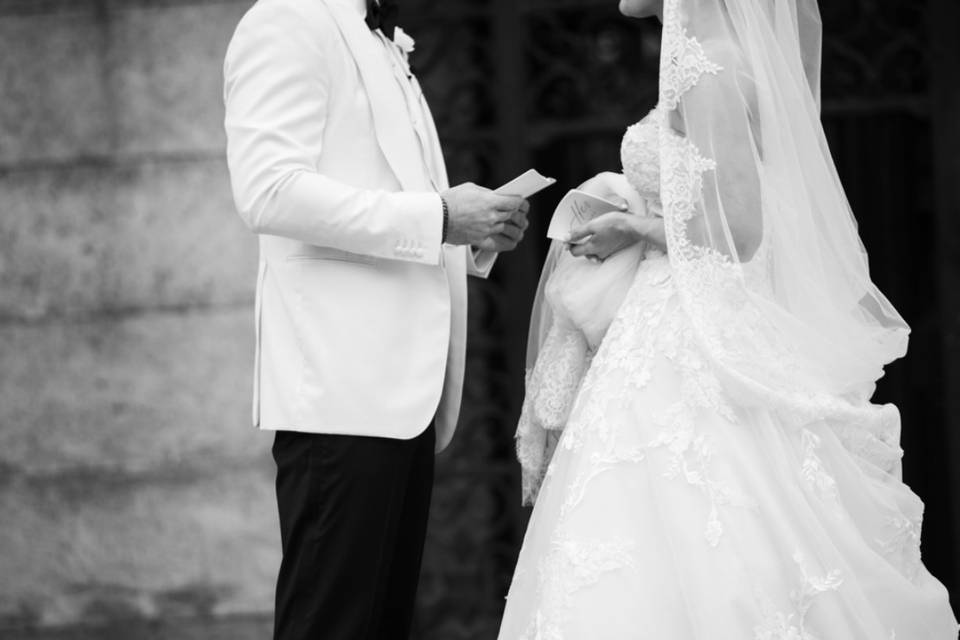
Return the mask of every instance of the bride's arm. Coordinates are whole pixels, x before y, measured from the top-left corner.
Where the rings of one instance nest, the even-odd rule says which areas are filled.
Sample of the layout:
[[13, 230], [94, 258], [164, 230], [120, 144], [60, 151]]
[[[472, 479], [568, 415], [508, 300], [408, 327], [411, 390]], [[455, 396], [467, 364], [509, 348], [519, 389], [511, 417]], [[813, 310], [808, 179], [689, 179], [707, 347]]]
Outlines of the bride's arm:
[[761, 153], [760, 115], [755, 80], [743, 67], [736, 48], [720, 43], [708, 48], [708, 56], [721, 67], [718, 72], [705, 74], [683, 97], [677, 110], [671, 112], [671, 125], [687, 139], [703, 157], [713, 161], [715, 168], [703, 172], [699, 197], [694, 204], [697, 213], [686, 223], [685, 237], [691, 244], [711, 248], [742, 262], [750, 259], [758, 248], [763, 234], [763, 211], [759, 171], [763, 164]]
[[593, 257], [604, 260], [610, 256], [641, 241], [646, 241], [664, 250], [666, 246], [665, 231], [663, 219], [658, 217], [639, 216], [629, 212], [610, 212], [596, 218], [572, 232], [570, 239], [570, 251], [575, 256]]
[[[690, 244], [714, 249], [740, 261], [749, 260], [757, 250], [763, 234], [762, 200], [758, 170], [762, 166], [758, 100], [754, 78], [742, 68], [734, 48], [715, 44], [710, 51], [711, 59], [720, 64], [719, 72], [706, 74], [683, 97], [680, 107], [671, 113], [670, 126], [691, 142], [698, 151], [715, 163], [715, 168], [703, 173], [700, 195], [693, 204], [697, 214], [685, 222], [683, 235]], [[597, 218], [574, 233], [571, 240], [581, 244], [570, 249], [575, 256], [595, 256], [602, 259], [639, 241], [645, 240], [662, 247], [666, 245], [663, 220], [639, 218], [613, 212]], [[580, 188], [606, 198], [623, 190], [624, 176], [605, 172], [588, 181]]]
[[644, 240], [661, 247], [665, 247], [663, 223], [661, 219], [637, 215], [644, 213], [646, 209], [644, 201], [621, 173], [603, 172], [580, 185], [579, 189], [586, 192], [624, 206], [627, 211], [611, 211], [572, 231], [570, 239], [572, 255], [595, 257], [603, 260], [617, 252]]

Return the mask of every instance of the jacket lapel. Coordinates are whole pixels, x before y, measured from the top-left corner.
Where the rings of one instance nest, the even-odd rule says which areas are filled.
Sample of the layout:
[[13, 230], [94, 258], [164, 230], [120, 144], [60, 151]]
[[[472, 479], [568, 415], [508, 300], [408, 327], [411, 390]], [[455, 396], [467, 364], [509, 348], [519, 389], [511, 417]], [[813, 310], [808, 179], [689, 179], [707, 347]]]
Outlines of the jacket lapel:
[[[409, 133], [411, 126], [409, 120], [404, 117], [405, 108], [397, 108], [396, 97], [396, 81], [391, 70], [384, 62], [384, 55], [379, 42], [371, 34], [368, 28], [351, 7], [332, 0], [324, 0], [357, 64], [371, 106], [378, 142], [388, 162], [404, 190], [423, 190], [422, 178], [417, 170], [419, 159], [410, 156], [413, 150], [403, 132]], [[404, 101], [399, 106], [404, 107]]]

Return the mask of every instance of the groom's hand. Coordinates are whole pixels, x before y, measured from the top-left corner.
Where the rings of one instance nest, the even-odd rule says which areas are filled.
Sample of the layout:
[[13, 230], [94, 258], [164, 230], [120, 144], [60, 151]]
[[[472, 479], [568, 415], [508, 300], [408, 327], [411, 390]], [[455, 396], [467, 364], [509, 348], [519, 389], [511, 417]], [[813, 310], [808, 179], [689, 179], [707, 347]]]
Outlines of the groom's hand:
[[482, 250], [498, 252], [513, 250], [522, 239], [527, 226], [527, 213], [529, 209], [529, 203], [521, 197], [499, 195], [490, 190], [471, 183], [465, 183], [445, 191], [441, 195], [447, 203], [449, 212], [447, 242], [456, 245], [471, 245]]
[[528, 201], [524, 200], [519, 208], [504, 224], [501, 232], [474, 246], [477, 249], [500, 253], [514, 250], [524, 238], [525, 232], [529, 224], [527, 217], [530, 207]]

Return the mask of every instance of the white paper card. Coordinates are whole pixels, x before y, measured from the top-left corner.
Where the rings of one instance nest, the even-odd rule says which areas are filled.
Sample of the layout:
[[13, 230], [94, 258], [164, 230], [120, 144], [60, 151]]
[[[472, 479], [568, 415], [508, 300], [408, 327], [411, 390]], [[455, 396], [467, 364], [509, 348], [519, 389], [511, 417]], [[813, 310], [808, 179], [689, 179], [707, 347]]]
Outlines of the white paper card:
[[609, 212], [622, 210], [617, 204], [582, 191], [574, 189], [567, 193], [556, 208], [547, 232], [547, 238], [567, 242], [572, 230], [582, 225], [596, 217]]
[[546, 188], [555, 184], [556, 180], [542, 175], [534, 169], [531, 169], [494, 191], [500, 195], [516, 196], [524, 198], [528, 198]]

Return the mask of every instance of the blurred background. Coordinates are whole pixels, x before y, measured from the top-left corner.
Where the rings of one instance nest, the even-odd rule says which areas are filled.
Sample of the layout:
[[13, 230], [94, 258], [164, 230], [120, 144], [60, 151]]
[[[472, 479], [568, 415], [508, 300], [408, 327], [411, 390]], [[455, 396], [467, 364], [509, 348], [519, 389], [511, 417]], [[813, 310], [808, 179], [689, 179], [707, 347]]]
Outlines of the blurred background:
[[[221, 63], [229, 36], [251, 0], [0, 0], [0, 639], [262, 639], [270, 636], [273, 582], [279, 557], [269, 438], [249, 427], [252, 356], [252, 302], [257, 245], [233, 211], [223, 153]], [[923, 558], [960, 604], [960, 75], [960, 4], [953, 0], [830, 0], [824, 3], [824, 123], [879, 284], [914, 327], [911, 354], [888, 369], [877, 399], [896, 402], [904, 415], [905, 479], [927, 503]], [[413, 61], [438, 120], [452, 178], [496, 186], [531, 166], [571, 187], [600, 170], [618, 170], [621, 132], [654, 105], [659, 26], [621, 18], [615, 0], [403, 0], [403, 26], [419, 40]], [[535, 198], [532, 230], [523, 249], [502, 259], [491, 281], [471, 283], [471, 340], [464, 414], [455, 444], [440, 458], [414, 640], [493, 639], [525, 523], [511, 438], [521, 403], [527, 319], [543, 255], [545, 222], [565, 188]]]

